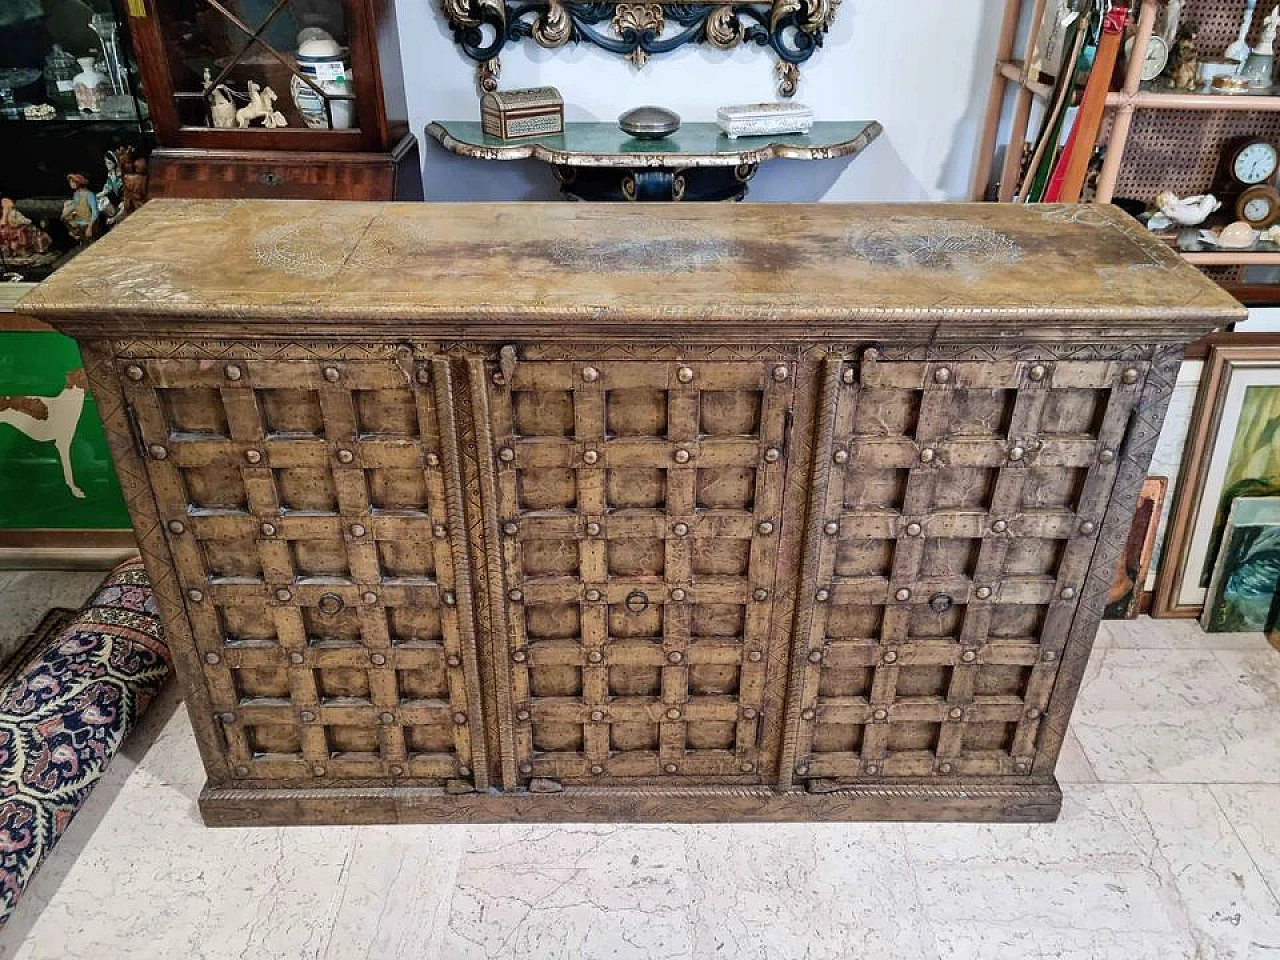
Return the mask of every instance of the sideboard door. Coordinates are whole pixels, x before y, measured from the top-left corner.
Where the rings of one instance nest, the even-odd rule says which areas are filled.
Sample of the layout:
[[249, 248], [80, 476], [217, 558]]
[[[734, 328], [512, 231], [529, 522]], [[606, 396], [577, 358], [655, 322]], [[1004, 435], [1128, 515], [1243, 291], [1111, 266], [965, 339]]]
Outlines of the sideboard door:
[[860, 359], [829, 360], [827, 421], [819, 427], [818, 467], [810, 511], [812, 551], [803, 592], [816, 600], [800, 608], [790, 716], [794, 733], [788, 773], [812, 788], [882, 778], [957, 778], [1032, 774], [1044, 739], [1065, 727], [1065, 717], [1046, 725], [1050, 696], [1117, 473], [1119, 454], [1148, 369], [1145, 362], [1033, 359], [972, 350], [955, 360], [933, 359], [933, 353], [868, 349]]
[[194, 666], [208, 690], [213, 715], [191, 717], [223, 746], [220, 777], [319, 784], [369, 779], [460, 788], [487, 786], [478, 674], [466, 577], [466, 545], [446, 362], [378, 345], [326, 359], [290, 359], [285, 351], [234, 347], [219, 360], [160, 357], [121, 358], [119, 376], [180, 585], [196, 648]]
[[[766, 710], [780, 720], [788, 633], [771, 631], [795, 367], [782, 361], [642, 360], [582, 359], [588, 350], [529, 350], [518, 359], [508, 347], [501, 364], [472, 365], [474, 390], [488, 392], [506, 634], [494, 639], [500, 686], [509, 698], [516, 777], [599, 784], [622, 781], [754, 783], [773, 777], [776, 759], [764, 733]], [[780, 681], [774, 701], [769, 703], [769, 669]]]

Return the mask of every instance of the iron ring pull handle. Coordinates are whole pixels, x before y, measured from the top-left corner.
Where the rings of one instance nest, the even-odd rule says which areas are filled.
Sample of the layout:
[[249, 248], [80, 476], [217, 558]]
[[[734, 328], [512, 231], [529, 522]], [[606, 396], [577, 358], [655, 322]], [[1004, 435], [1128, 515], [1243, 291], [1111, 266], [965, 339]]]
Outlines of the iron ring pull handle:
[[639, 614], [644, 612], [649, 607], [649, 598], [643, 591], [635, 590], [625, 597], [624, 604], [627, 610], [634, 614]]

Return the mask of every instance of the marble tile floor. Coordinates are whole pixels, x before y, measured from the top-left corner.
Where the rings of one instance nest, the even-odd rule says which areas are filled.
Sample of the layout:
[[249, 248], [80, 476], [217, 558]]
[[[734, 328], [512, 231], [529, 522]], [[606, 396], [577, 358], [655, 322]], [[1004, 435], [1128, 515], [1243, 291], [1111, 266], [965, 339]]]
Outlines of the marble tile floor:
[[[1066, 797], [1062, 819], [1051, 826], [822, 824], [677, 826], [453, 826], [209, 830], [201, 826], [194, 804], [202, 779], [182, 705], [172, 685], [132, 738], [0, 933], [0, 959], [155, 958], [334, 960], [417, 958], [720, 958], [738, 960], [929, 958], [1100, 960], [1280, 960], [1280, 655], [1256, 635], [1204, 635], [1194, 623], [1143, 620], [1104, 626], [1059, 769]], [[75, 604], [93, 585], [81, 575], [0, 575], [0, 626], [29, 628], [50, 603]]]

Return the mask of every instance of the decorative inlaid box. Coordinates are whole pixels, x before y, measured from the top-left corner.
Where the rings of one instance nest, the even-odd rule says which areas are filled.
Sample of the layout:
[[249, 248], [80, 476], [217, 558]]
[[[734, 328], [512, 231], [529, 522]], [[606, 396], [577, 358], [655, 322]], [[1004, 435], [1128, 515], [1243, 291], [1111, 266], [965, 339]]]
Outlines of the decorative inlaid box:
[[812, 109], [802, 104], [771, 102], [720, 107], [717, 111], [717, 123], [726, 136], [731, 138], [776, 135], [792, 133], [807, 134], [812, 127], [814, 120]]
[[160, 201], [148, 205], [38, 288], [24, 308], [78, 338], [169, 635], [209, 779], [200, 806], [209, 824], [495, 820], [1053, 819], [1061, 804], [1054, 766], [1186, 341], [1245, 316], [1242, 308], [1123, 214], [1108, 207], [760, 205], [698, 206], [276, 204]]
[[481, 99], [481, 119], [483, 132], [488, 136], [506, 139], [514, 139], [558, 134], [564, 132], [564, 105], [559, 91], [553, 87], [533, 88], [485, 93]]

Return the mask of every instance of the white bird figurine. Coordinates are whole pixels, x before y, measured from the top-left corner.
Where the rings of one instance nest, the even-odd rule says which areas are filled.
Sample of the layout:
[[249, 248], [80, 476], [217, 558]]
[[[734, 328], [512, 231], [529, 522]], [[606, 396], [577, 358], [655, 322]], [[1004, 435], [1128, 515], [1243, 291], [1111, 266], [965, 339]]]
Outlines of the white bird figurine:
[[1164, 216], [1174, 223], [1184, 226], [1195, 226], [1201, 224], [1214, 212], [1221, 208], [1221, 202], [1211, 194], [1189, 196], [1180, 200], [1172, 191], [1164, 191], [1157, 196], [1156, 205]]

